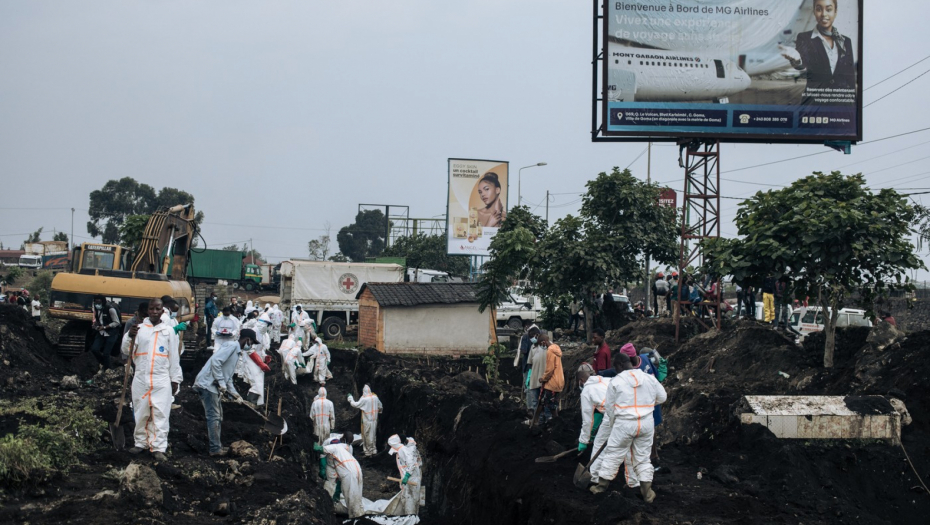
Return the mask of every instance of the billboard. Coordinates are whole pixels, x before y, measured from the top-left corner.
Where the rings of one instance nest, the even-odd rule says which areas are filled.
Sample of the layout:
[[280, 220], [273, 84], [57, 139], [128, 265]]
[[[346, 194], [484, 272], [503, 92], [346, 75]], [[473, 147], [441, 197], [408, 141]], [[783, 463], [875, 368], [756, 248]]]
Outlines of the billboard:
[[862, 0], [611, 0], [606, 3], [604, 21], [603, 134], [618, 137], [700, 137], [735, 141], [792, 142], [857, 141], [862, 138], [862, 20]]
[[451, 255], [466, 255], [485, 256], [489, 255], [489, 245], [507, 214], [509, 162], [471, 159], [450, 159], [448, 161], [447, 241], [447, 253]]

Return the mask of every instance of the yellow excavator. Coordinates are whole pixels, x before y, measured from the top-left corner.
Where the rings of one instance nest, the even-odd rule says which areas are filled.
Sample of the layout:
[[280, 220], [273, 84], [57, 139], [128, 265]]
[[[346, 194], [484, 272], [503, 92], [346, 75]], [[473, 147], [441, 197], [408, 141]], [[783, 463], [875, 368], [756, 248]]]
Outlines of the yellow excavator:
[[193, 204], [176, 206], [155, 212], [147, 222], [140, 245], [131, 263], [128, 251], [120, 246], [101, 244], [83, 244], [73, 250], [71, 273], [58, 273], [52, 281], [48, 312], [50, 317], [68, 321], [60, 332], [58, 350], [62, 357], [74, 357], [88, 350], [93, 339], [93, 297], [100, 295], [118, 305], [123, 322], [130, 319], [143, 301], [167, 295], [173, 297], [179, 304], [178, 321], [193, 320], [195, 307], [192, 291], [186, 277], [189, 254], [195, 231]]

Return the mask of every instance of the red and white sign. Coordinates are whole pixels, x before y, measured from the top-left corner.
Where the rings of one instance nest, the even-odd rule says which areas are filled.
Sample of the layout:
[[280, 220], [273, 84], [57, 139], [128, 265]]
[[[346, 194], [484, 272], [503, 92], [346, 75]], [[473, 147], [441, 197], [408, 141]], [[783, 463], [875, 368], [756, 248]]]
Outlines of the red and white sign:
[[659, 197], [658, 203], [660, 206], [667, 207], [677, 208], [677, 192], [670, 188], [664, 188]]

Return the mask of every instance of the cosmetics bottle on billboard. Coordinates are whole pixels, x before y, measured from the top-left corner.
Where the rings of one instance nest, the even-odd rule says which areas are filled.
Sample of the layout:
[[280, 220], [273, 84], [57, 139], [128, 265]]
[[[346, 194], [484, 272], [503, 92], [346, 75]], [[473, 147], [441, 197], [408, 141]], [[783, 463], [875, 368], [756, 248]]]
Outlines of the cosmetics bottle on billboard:
[[469, 214], [468, 233], [470, 237], [477, 236], [478, 224], [478, 211], [476, 207], [474, 207], [469, 210]]

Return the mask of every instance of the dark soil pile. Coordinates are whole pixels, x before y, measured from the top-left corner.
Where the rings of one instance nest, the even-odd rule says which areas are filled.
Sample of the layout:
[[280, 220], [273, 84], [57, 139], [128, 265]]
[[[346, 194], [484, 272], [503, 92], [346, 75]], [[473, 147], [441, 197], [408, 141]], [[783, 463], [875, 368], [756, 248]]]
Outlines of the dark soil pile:
[[44, 330], [36, 326], [29, 314], [20, 307], [5, 304], [0, 306], [0, 390], [19, 395], [37, 394], [46, 391], [64, 375], [70, 372], [69, 364], [64, 360], [59, 358], [45, 336]]

